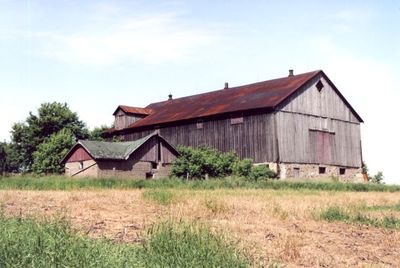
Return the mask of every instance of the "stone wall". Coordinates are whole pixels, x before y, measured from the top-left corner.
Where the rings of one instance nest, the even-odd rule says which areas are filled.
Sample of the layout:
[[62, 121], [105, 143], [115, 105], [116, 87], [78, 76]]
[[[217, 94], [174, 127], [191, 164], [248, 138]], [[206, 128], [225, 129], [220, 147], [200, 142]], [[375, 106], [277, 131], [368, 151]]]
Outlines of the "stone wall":
[[169, 176], [170, 168], [171, 170], [171, 165], [167, 164], [163, 164], [165, 165], [158, 165], [157, 169], [153, 170], [154, 172], [153, 178], [157, 179], [162, 178], [167, 178]]
[[136, 161], [128, 160], [126, 161], [103, 161], [99, 162], [99, 168], [98, 177], [107, 177], [128, 178], [141, 179], [146, 178], [146, 174], [152, 171], [152, 162]]
[[97, 177], [98, 175], [98, 167], [95, 161], [93, 160], [85, 160], [87, 161], [73, 162], [67, 162], [65, 165], [65, 175], [69, 177], [73, 176], [74, 177]]
[[[337, 178], [342, 181], [362, 182], [363, 180], [362, 172], [361, 168], [352, 168], [327, 165], [303, 164], [296, 164], [280, 163], [278, 169], [279, 167], [279, 177], [282, 179], [294, 179], [299, 178], [303, 179], [312, 178]], [[321, 173], [322, 170], [325, 169], [325, 173]], [[341, 168], [343, 173], [345, 174], [340, 174]]]

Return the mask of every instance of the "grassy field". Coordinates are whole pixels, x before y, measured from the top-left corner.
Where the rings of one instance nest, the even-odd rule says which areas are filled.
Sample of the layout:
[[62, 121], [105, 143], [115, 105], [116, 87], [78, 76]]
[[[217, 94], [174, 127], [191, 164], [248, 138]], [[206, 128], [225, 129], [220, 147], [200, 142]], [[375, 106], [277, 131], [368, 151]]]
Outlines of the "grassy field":
[[[60, 176], [51, 184], [45, 184], [52, 178], [42, 178], [30, 184], [25, 182], [28, 178], [17, 179], [18, 183], [5, 178], [0, 181], [0, 205], [2, 212], [1, 221], [0, 243], [18, 247], [18, 241], [24, 244], [23, 256], [38, 256], [36, 267], [42, 263], [57, 260], [59, 264], [69, 263], [68, 256], [73, 256], [77, 262], [71, 262], [71, 266], [76, 267], [78, 262], [83, 263], [100, 254], [97, 262], [119, 267], [128, 266], [167, 267], [188, 265], [193, 267], [202, 266], [198, 260], [209, 260], [206, 266], [220, 267], [225, 262], [227, 267], [263, 266], [308, 267], [313, 266], [332, 267], [394, 267], [398, 265], [400, 246], [400, 194], [396, 186], [378, 186], [368, 185], [364, 188], [345, 183], [289, 182], [250, 183], [233, 180], [194, 182], [183, 182], [174, 180], [129, 182], [117, 180], [105, 180], [109, 183], [92, 180], [64, 180]], [[51, 240], [64, 241], [54, 258], [54, 242], [41, 243], [45, 250], [36, 250], [38, 233], [44, 230], [51, 230], [38, 236]], [[3, 254], [11, 255], [17, 251], [3, 247], [0, 251], [0, 259], [4, 260]], [[32, 260], [14, 256], [24, 266]], [[50, 228], [66, 228], [56, 232]], [[58, 233], [67, 234], [61, 240]]]
[[147, 180], [139, 179], [133, 180], [109, 178], [104, 179], [82, 178], [68, 178], [61, 176], [38, 177], [24, 176], [19, 177], [0, 177], [0, 189], [40, 190], [68, 190], [91, 189], [131, 189], [154, 188], [194, 189], [207, 189], [211, 190], [216, 189], [234, 189], [239, 188], [252, 189], [299, 190], [303, 189], [314, 190], [334, 191], [377, 192], [400, 192], [400, 185], [391, 185], [360, 183], [351, 183], [337, 182], [330, 180], [321, 181], [303, 180], [290, 181], [274, 180], [265, 180], [254, 182], [245, 180], [241, 178], [232, 178], [201, 180], [192, 180], [188, 181], [177, 179]]

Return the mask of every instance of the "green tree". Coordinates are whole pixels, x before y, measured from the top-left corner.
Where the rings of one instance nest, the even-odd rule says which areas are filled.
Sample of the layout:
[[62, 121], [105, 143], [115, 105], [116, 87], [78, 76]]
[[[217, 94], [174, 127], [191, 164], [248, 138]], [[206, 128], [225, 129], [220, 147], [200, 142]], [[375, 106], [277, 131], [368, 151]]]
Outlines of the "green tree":
[[68, 129], [76, 139], [84, 139], [89, 137], [89, 133], [84, 123], [79, 119], [77, 114], [71, 111], [66, 103], [51, 102], [53, 103], [43, 103], [39, 108], [36, 115], [30, 112], [25, 122], [14, 124], [11, 131], [12, 147], [15, 152], [14, 160], [18, 163], [19, 170], [24, 171], [32, 171], [33, 155], [37, 148], [42, 143], [52, 135], [63, 129]]
[[375, 175], [371, 177], [370, 181], [373, 183], [378, 184], [383, 184], [384, 176], [382, 171], [378, 171], [376, 175], [375, 173]]
[[103, 125], [99, 127], [95, 127], [92, 131], [89, 132], [89, 140], [102, 141], [106, 140], [102, 137], [102, 133], [106, 130], [110, 128], [111, 127], [105, 126], [107, 125]]
[[49, 139], [39, 145], [37, 149], [33, 154], [34, 161], [32, 166], [33, 170], [36, 174], [63, 173], [63, 165], [60, 164], [60, 162], [67, 153], [71, 147], [75, 144], [75, 140], [73, 132], [69, 129], [63, 129], [57, 133], [51, 135]]
[[7, 157], [6, 152], [6, 145], [8, 145], [4, 142], [0, 143], [0, 175], [3, 175], [6, 170]]

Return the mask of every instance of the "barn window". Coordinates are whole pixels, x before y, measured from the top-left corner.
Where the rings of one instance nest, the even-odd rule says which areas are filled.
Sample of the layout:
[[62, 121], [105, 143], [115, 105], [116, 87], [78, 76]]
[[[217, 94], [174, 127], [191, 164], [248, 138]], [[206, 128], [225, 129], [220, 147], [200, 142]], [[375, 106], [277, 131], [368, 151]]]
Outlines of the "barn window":
[[317, 90], [320, 92], [321, 92], [324, 86], [322, 82], [321, 81], [320, 79], [316, 85]]
[[300, 177], [300, 168], [299, 167], [295, 167], [293, 170], [293, 177], [298, 178]]
[[196, 125], [197, 129], [203, 129], [203, 124], [202, 120], [199, 120]]
[[340, 176], [341, 175], [345, 175], [346, 169], [344, 168], [340, 168], [339, 171]]
[[322, 129], [325, 130], [329, 130], [329, 128], [331, 120], [330, 118], [323, 118], [323, 124]]
[[84, 166], [83, 161], [80, 161], [79, 164], [79, 170], [82, 170]]
[[240, 124], [244, 123], [243, 122], [243, 116], [239, 117], [237, 117], [231, 118], [231, 125]]
[[326, 167], [319, 167], [319, 174], [325, 174], [326, 172]]

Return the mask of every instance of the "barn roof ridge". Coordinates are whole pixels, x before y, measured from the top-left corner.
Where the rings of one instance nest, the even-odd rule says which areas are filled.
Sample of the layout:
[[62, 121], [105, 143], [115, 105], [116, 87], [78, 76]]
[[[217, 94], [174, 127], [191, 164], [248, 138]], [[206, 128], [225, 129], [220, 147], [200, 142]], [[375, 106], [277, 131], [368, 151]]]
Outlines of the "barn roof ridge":
[[[195, 94], [191, 95], [183, 96], [175, 99], [156, 102], [151, 103], [144, 108], [147, 109], [152, 109], [147, 107], [149, 107], [154, 104], [158, 104], [165, 103], [176, 100], [180, 100], [181, 99], [195, 97], [203, 95], [207, 95], [209, 94], [227, 90], [233, 91], [231, 90], [239, 90], [244, 87], [249, 87], [254, 86], [261, 85], [267, 82], [272, 82], [285, 79], [291, 78], [292, 77], [290, 76], [286, 76], [282, 77], [271, 79], [256, 82], [248, 84], [246, 84], [225, 88]], [[295, 75], [292, 76], [293, 77], [299, 76], [302, 75], [314, 74], [315, 75], [321, 72], [324, 72], [321, 70], [314, 70], [316, 71], [312, 71]]]

